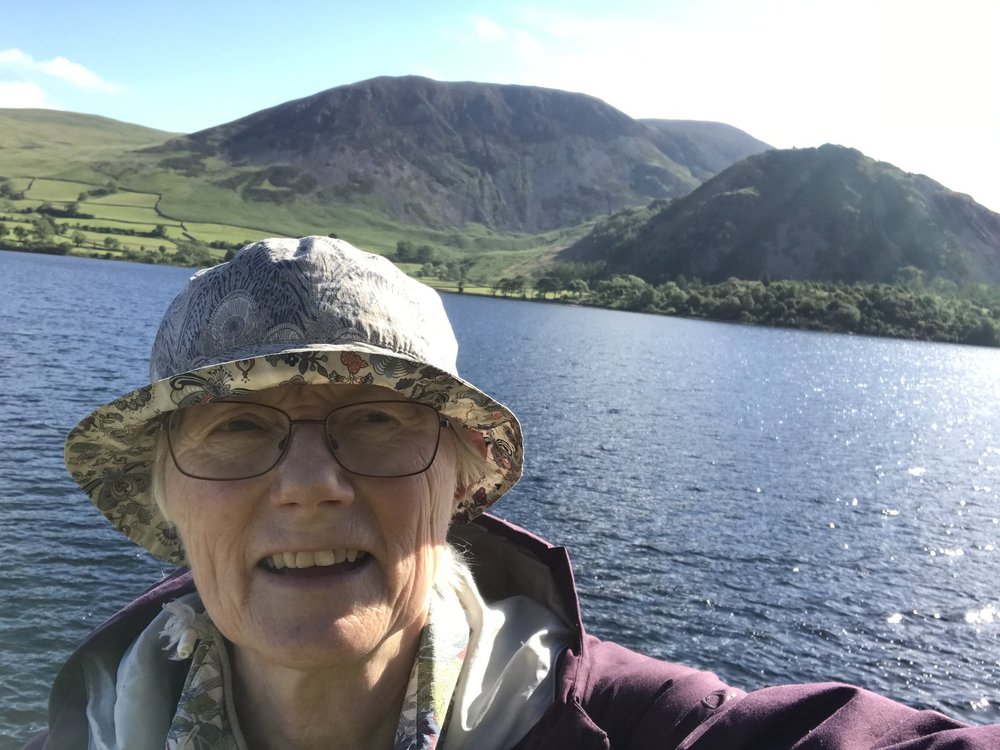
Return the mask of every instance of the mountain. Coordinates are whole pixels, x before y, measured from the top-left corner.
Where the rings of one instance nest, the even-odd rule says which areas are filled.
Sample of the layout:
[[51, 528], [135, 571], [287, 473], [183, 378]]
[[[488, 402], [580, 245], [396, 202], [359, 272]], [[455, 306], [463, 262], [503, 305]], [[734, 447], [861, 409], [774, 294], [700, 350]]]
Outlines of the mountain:
[[236, 190], [250, 200], [291, 200], [301, 196], [379, 210], [395, 221], [437, 228], [480, 224], [500, 231], [537, 232], [576, 224], [624, 207], [687, 194], [705, 178], [739, 159], [769, 147], [744, 133], [722, 124], [635, 120], [594, 97], [535, 87], [464, 82], [446, 83], [410, 76], [378, 78], [332, 89], [248, 115], [244, 118], [173, 140], [151, 151], [162, 155], [161, 166], [209, 177], [213, 164], [220, 160], [242, 172], [218, 176], [215, 183]]
[[681, 274], [714, 283], [730, 277], [749, 279], [772, 278], [891, 282], [903, 267], [916, 267], [928, 276], [966, 282], [1000, 283], [1000, 215], [922, 175], [913, 175], [847, 147], [827, 145], [817, 148], [766, 151], [732, 165], [688, 195], [656, 210], [619, 216], [617, 229], [607, 223], [560, 254], [563, 260], [605, 261], [611, 272], [634, 274], [657, 284]]
[[654, 132], [654, 141], [660, 150], [675, 162], [685, 165], [697, 179], [704, 181], [750, 155], [770, 150], [771, 146], [730, 125], [708, 121], [644, 119], [640, 121]]

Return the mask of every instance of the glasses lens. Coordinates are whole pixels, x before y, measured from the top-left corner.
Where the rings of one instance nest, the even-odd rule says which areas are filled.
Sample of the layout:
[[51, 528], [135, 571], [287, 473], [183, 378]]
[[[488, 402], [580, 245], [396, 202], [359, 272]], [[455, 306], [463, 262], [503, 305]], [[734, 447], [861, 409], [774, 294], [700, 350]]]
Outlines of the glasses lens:
[[280, 459], [290, 427], [289, 418], [280, 410], [263, 405], [237, 402], [216, 402], [183, 409], [172, 413], [167, 427], [171, 450], [176, 466], [180, 471], [193, 477], [205, 479], [238, 479], [258, 475], [271, 469]]
[[[293, 422], [281, 409], [259, 404], [239, 402], [215, 402], [178, 410], [171, 414], [168, 424], [169, 445], [176, 466], [183, 473], [199, 479], [232, 480], [253, 477], [270, 471], [282, 457]], [[436, 455], [440, 432], [440, 417], [433, 407], [412, 402], [386, 401], [353, 404], [334, 409], [324, 422], [329, 446], [339, 464], [352, 473], [376, 477], [398, 477], [421, 473], [429, 468]]]
[[330, 446], [339, 463], [346, 469], [357, 474], [379, 477], [405, 476], [420, 473], [429, 468], [436, 454], [440, 432], [440, 419], [436, 410], [424, 404], [400, 401], [384, 401], [353, 404], [335, 409], [327, 417], [326, 428]]

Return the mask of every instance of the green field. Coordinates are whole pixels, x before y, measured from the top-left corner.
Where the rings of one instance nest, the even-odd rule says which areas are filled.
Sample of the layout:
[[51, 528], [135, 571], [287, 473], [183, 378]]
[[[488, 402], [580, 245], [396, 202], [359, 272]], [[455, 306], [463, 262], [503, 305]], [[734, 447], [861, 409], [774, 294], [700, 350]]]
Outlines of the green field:
[[150, 233], [154, 231], [156, 224], [149, 222], [146, 223], [102, 218], [73, 218], [60, 221], [71, 229], [75, 228], [92, 227], [97, 229], [118, 230], [123, 232]]
[[28, 177], [12, 177], [8, 179], [10, 184], [14, 190], [25, 192], [32, 181], [32, 178]]
[[235, 227], [230, 225], [192, 222], [185, 222], [185, 227], [190, 234], [205, 243], [220, 242], [242, 245], [262, 239], [275, 236], [275, 233], [264, 230]]
[[26, 198], [41, 201], [70, 203], [76, 201], [80, 193], [91, 187], [83, 183], [37, 178], [30, 182], [30, 186], [25, 193]]
[[88, 202], [113, 206], [124, 206], [143, 207], [153, 209], [160, 198], [158, 194], [120, 190], [111, 194], [92, 198], [88, 198]]
[[[125, 223], [136, 223], [174, 225], [180, 226], [180, 222], [166, 219], [158, 214], [154, 209], [146, 207], [126, 206], [97, 203], [88, 200], [79, 204], [80, 212], [104, 219]], [[89, 221], [84, 218], [79, 221]]]
[[[139, 252], [152, 262], [211, 263], [246, 242], [274, 236], [332, 235], [368, 251], [393, 256], [400, 240], [432, 248], [438, 262], [474, 262], [466, 286], [474, 279], [498, 278], [567, 243], [566, 232], [531, 235], [504, 234], [476, 224], [457, 229], [407, 225], [387, 218], [377, 200], [351, 206], [321, 191], [291, 195], [280, 187], [269, 193], [259, 190], [271, 184], [266, 181], [251, 182], [260, 170], [227, 162], [222, 154], [189, 153], [182, 148], [150, 149], [167, 143], [176, 135], [93, 116], [45, 110], [0, 110], [0, 210], [7, 234], [0, 234], [6, 246], [58, 248], [73, 245], [69, 252], [134, 259]], [[259, 192], [247, 197], [243, 186], [253, 183]], [[94, 218], [60, 215], [72, 209]], [[83, 242], [72, 243], [73, 232], [83, 233]], [[193, 173], [186, 165], [198, 165]]]

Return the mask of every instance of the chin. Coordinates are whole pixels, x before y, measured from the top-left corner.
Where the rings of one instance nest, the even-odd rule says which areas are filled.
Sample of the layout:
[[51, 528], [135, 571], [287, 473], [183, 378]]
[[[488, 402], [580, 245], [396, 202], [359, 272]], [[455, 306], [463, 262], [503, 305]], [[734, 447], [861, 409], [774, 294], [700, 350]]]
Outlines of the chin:
[[396, 653], [402, 640], [402, 630], [386, 631], [382, 623], [367, 625], [353, 615], [331, 619], [304, 617], [266, 628], [255, 637], [235, 644], [234, 648], [239, 653], [253, 652], [257, 658], [253, 660], [263, 665], [306, 672], [330, 669], [355, 667], [368, 661], [378, 660], [380, 653]]

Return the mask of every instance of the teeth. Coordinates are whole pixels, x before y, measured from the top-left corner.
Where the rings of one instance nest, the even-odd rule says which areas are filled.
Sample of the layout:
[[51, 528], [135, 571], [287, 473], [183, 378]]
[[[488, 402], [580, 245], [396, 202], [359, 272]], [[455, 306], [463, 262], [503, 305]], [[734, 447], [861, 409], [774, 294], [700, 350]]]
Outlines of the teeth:
[[363, 553], [358, 550], [337, 549], [331, 550], [292, 552], [277, 553], [266, 558], [266, 563], [275, 570], [286, 568], [305, 568], [317, 566], [328, 566], [347, 562], [354, 563]]
[[334, 564], [336, 561], [335, 553], [331, 551], [320, 551], [315, 553], [315, 564], [321, 566], [328, 566]]

